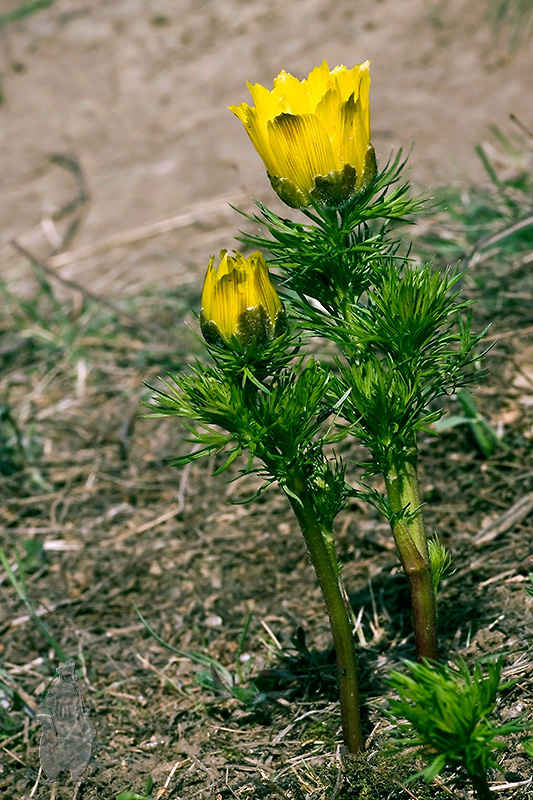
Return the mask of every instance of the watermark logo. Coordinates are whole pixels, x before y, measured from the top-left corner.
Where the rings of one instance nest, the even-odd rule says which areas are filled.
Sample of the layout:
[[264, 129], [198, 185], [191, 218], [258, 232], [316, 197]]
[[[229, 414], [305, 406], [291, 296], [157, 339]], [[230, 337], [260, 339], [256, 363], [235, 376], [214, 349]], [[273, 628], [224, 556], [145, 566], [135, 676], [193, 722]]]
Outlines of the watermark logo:
[[96, 735], [95, 728], [91, 722], [80, 691], [76, 686], [75, 663], [74, 659], [70, 659], [56, 669], [57, 675], [50, 690], [39, 707], [37, 717], [42, 729], [40, 745], [40, 761], [49, 783], [54, 782], [61, 771], [70, 772], [72, 781], [80, 781], [90, 759], [92, 744]]

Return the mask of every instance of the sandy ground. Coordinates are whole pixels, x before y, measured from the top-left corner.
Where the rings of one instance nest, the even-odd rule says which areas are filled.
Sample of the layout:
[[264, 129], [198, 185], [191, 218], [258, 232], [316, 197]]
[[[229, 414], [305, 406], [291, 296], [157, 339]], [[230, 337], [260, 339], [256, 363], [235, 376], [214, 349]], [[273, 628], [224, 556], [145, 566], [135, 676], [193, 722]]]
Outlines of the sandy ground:
[[[272, 201], [262, 165], [242, 127], [225, 106], [248, 99], [245, 80], [268, 85], [282, 68], [301, 78], [324, 59], [351, 66], [368, 58], [372, 61], [371, 113], [374, 145], [383, 164], [393, 149], [415, 145], [411, 160], [413, 182], [420, 187], [479, 179], [483, 170], [472, 148], [488, 136], [491, 123], [508, 130], [510, 113], [533, 128], [532, 94], [533, 50], [525, 44], [512, 52], [507, 29], [497, 32], [487, 19], [488, 0], [447, 0], [438, 3], [420, 0], [342, 0], [328, 3], [321, 0], [266, 0], [262, 2], [195, 0], [56, 0], [51, 7], [25, 20], [0, 27], [0, 65], [3, 99], [0, 111], [0, 269], [7, 275], [17, 275], [22, 263], [8, 243], [14, 237], [41, 255], [49, 254], [57, 237], [49, 215], [74, 196], [73, 176], [48, 160], [51, 153], [74, 155], [84, 172], [90, 199], [74, 248], [103, 246], [92, 258], [65, 257], [52, 263], [66, 275], [91, 285], [98, 276], [111, 282], [113, 292], [162, 278], [174, 285], [190, 279], [191, 266], [201, 274], [210, 252], [229, 246], [240, 219], [226, 207], [226, 198], [233, 197], [241, 207], [250, 207], [249, 195]], [[105, 246], [108, 237], [188, 212], [167, 235], [144, 241], [127, 251]], [[2, 10], [16, 7], [14, 0], [2, 0]]]

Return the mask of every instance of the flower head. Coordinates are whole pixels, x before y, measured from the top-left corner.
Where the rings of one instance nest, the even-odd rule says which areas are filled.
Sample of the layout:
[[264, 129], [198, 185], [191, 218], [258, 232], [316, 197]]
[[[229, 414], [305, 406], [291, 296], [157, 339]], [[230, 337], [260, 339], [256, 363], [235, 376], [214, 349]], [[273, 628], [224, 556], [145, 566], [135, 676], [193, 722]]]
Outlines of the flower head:
[[214, 257], [211, 257], [207, 271], [202, 292], [200, 321], [201, 329], [205, 339], [211, 344], [231, 346], [233, 336], [245, 348], [254, 345], [264, 346], [284, 332], [287, 326], [285, 312], [280, 299], [271, 281], [266, 263], [261, 253], [257, 251], [246, 259], [238, 252], [234, 257], [228, 256], [226, 250], [221, 250], [218, 270], [214, 265]]
[[244, 125], [267, 170], [272, 186], [282, 200], [292, 207], [304, 207], [314, 203], [335, 207], [342, 206], [371, 182], [377, 172], [374, 150], [370, 143], [369, 92], [370, 78], [368, 61], [349, 70], [341, 64], [330, 71], [325, 61], [311, 72], [306, 80], [300, 81], [285, 71], [281, 72], [274, 81], [272, 92], [258, 84], [247, 84], [256, 107], [245, 104], [228, 106]]

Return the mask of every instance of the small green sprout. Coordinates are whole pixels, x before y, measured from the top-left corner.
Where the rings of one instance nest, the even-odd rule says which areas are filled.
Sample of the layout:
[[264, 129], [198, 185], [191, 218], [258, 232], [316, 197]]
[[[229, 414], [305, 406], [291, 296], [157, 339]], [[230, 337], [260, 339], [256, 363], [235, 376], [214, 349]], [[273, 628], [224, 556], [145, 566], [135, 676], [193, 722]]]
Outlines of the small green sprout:
[[61, 660], [65, 661], [69, 658], [59, 643], [51, 634], [45, 624], [37, 613], [31, 599], [30, 599], [24, 573], [23, 564], [18, 556], [16, 558], [18, 578], [7, 557], [2, 547], [0, 547], [0, 562], [4, 568], [8, 578], [20, 599], [26, 607], [32, 620], [41, 633], [43, 637]]
[[505, 450], [506, 446], [495, 430], [479, 412], [473, 396], [465, 389], [458, 389], [456, 394], [463, 413], [456, 415], [448, 415], [436, 421], [433, 426], [435, 431], [439, 433], [460, 425], [469, 425], [473, 436], [484, 458], [489, 458], [497, 449]]
[[412, 675], [393, 670], [388, 678], [389, 685], [398, 693], [399, 698], [391, 700], [387, 716], [396, 722], [397, 734], [393, 740], [395, 749], [416, 748], [418, 753], [430, 763], [414, 777], [422, 776], [429, 782], [445, 767], [457, 769], [469, 778], [479, 800], [492, 800], [494, 796], [488, 784], [487, 773], [490, 768], [497, 768], [496, 754], [507, 745], [506, 739], [510, 734], [525, 731], [530, 727], [519, 718], [498, 724], [489, 718], [496, 707], [499, 693], [509, 687], [511, 683], [501, 683], [501, 660], [487, 663], [485, 675], [480, 662], [476, 663], [471, 673], [462, 658], [455, 667], [427, 662], [419, 663], [404, 661]]
[[234, 697], [247, 707], [252, 707], [260, 704], [267, 699], [267, 695], [258, 688], [254, 682], [248, 682], [247, 686], [242, 685], [247, 676], [243, 672], [239, 664], [239, 660], [251, 620], [251, 615], [247, 616], [237, 650], [237, 662], [236, 673], [232, 673], [217, 660], [205, 654], [193, 651], [184, 651], [174, 647], [160, 637], [150, 625], [134, 603], [134, 610], [149, 634], [164, 647], [172, 652], [189, 659], [205, 668], [196, 673], [196, 679], [199, 685], [213, 692], [223, 699]]
[[436, 534], [433, 537], [428, 539], [428, 546], [432, 580], [435, 593], [437, 593], [441, 580], [455, 572], [452, 566], [452, 558], [450, 553], [442, 544]]
[[153, 786], [153, 780], [151, 776], [152, 775], [148, 775], [145, 780], [144, 788], [145, 794], [139, 794], [133, 791], [125, 791], [116, 796], [115, 800], [151, 800], [150, 796], [152, 792]]

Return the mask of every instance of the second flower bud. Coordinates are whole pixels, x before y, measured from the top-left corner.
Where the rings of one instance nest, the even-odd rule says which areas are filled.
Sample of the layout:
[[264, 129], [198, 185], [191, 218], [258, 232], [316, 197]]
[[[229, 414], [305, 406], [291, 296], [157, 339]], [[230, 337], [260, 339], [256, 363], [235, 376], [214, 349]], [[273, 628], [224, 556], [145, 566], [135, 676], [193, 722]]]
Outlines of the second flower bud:
[[275, 338], [281, 335], [288, 327], [283, 305], [272, 283], [266, 263], [262, 254], [258, 251], [245, 258], [238, 252], [234, 257], [228, 256], [226, 250], [221, 250], [218, 270], [214, 264], [214, 257], [211, 257], [206, 275], [202, 292], [200, 322], [202, 333], [207, 342], [214, 345], [238, 349], [239, 345], [246, 350], [253, 347], [264, 347]]

